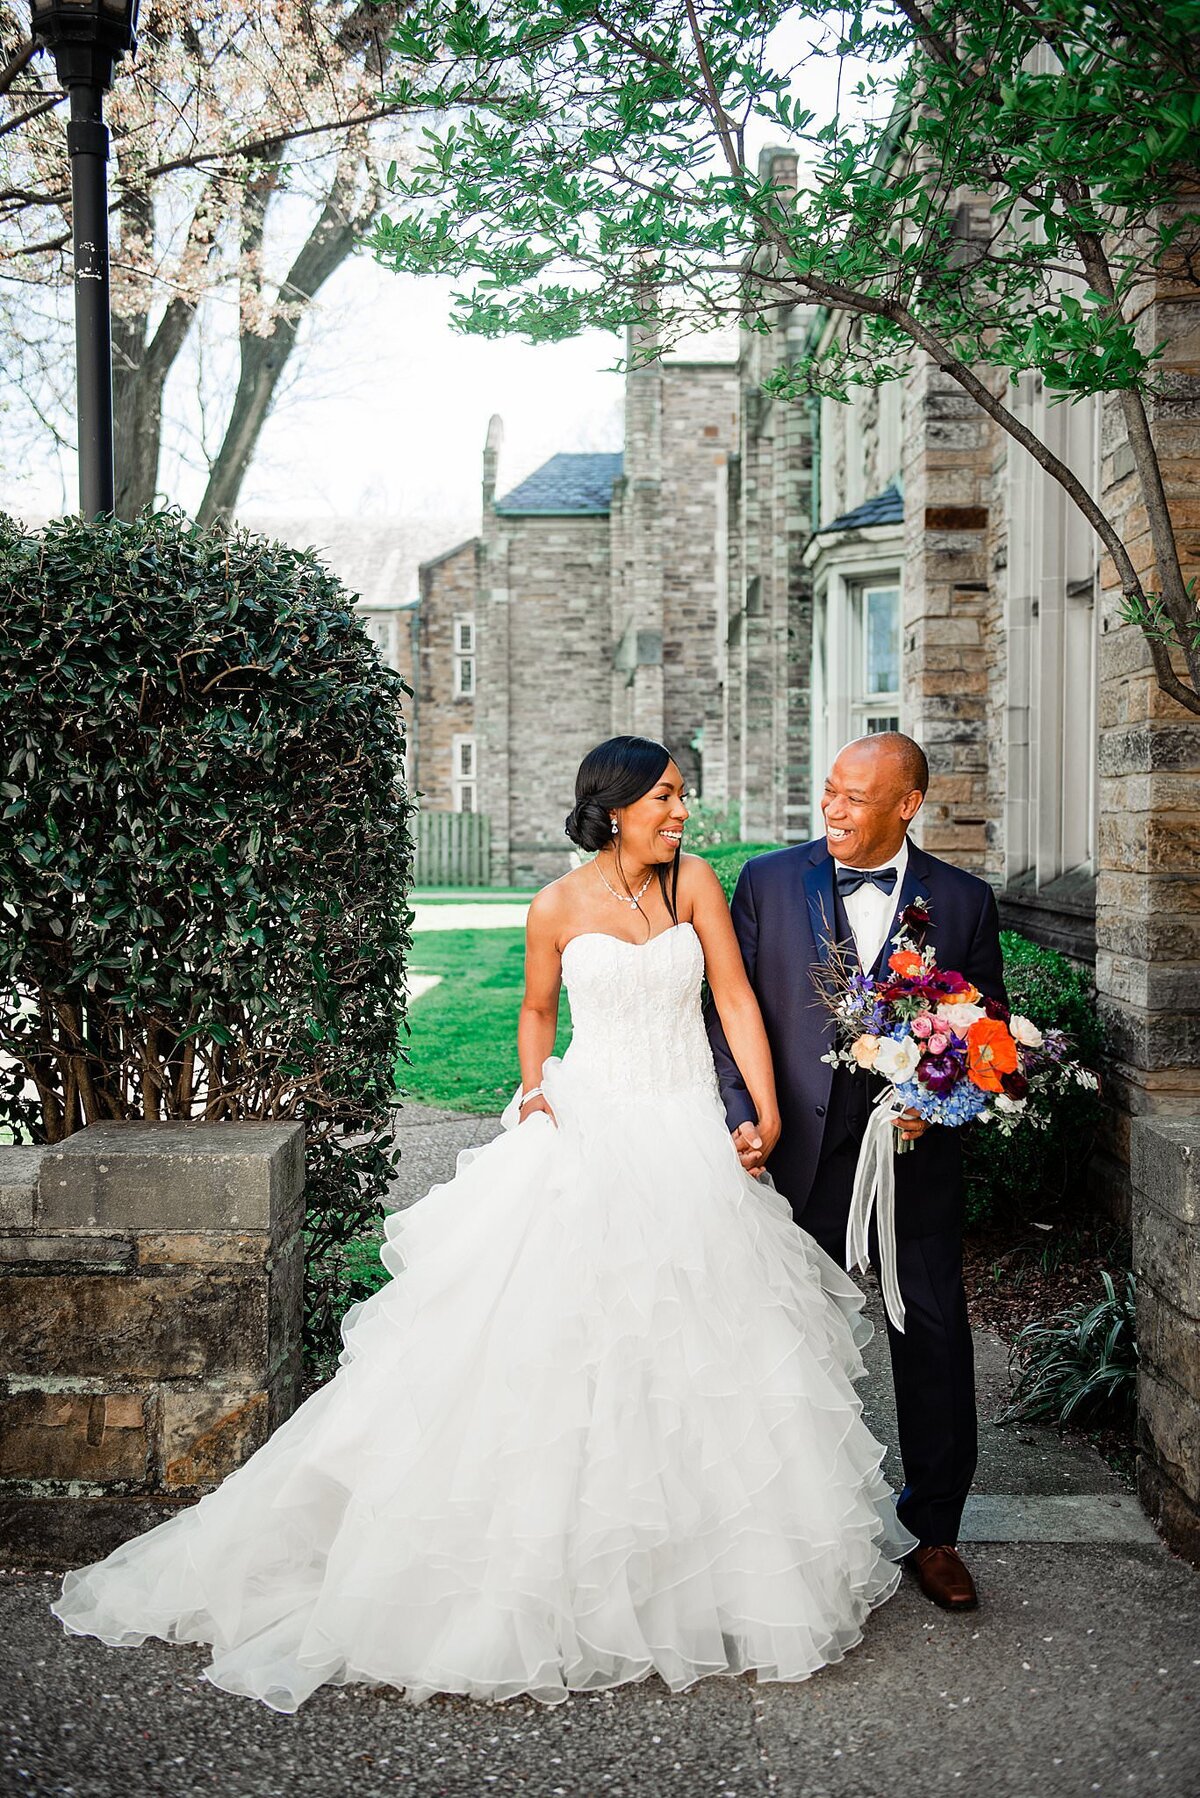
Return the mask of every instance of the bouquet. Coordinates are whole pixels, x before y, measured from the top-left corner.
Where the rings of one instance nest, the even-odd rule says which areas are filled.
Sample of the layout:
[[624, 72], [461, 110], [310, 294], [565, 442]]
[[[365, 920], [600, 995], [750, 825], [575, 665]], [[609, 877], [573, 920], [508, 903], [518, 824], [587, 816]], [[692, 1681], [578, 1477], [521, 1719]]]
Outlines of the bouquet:
[[847, 1267], [867, 1266], [867, 1232], [872, 1211], [877, 1207], [882, 1281], [889, 1318], [902, 1331], [903, 1315], [895, 1269], [893, 1156], [914, 1146], [896, 1133], [894, 1121], [906, 1111], [928, 1122], [954, 1128], [977, 1121], [1009, 1135], [1019, 1126], [1046, 1128], [1048, 1111], [1029, 1104], [1032, 1098], [1060, 1095], [1074, 1084], [1098, 1091], [1098, 1076], [1075, 1059], [1069, 1039], [1060, 1030], [1041, 1031], [1027, 1018], [1013, 1013], [1000, 1001], [983, 995], [960, 972], [939, 968], [933, 947], [920, 947], [912, 932], [924, 933], [931, 919], [928, 910], [916, 904], [904, 912], [884, 978], [869, 977], [836, 956], [820, 978], [821, 997], [835, 1019], [835, 1045], [822, 1059], [831, 1065], [864, 1069], [884, 1079], [860, 1152], [847, 1235]]

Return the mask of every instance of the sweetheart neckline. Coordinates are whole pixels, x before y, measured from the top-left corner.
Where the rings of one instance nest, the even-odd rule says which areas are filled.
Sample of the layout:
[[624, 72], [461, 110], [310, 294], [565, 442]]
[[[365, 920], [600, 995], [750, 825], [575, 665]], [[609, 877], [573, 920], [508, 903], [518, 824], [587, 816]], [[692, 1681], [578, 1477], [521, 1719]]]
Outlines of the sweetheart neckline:
[[595, 931], [578, 932], [564, 945], [560, 954], [565, 955], [566, 949], [583, 938], [596, 937], [623, 944], [634, 949], [644, 949], [681, 928], [691, 929], [695, 935], [699, 936], [690, 920], [684, 920], [670, 926], [640, 943], [621, 937], [609, 932]]

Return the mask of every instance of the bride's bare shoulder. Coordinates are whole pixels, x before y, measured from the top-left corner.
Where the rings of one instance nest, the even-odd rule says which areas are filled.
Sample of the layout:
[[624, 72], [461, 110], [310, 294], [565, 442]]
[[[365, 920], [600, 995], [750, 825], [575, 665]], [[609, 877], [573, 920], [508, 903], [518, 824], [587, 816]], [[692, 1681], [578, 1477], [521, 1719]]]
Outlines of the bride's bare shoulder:
[[679, 896], [682, 903], [710, 900], [716, 895], [724, 896], [719, 878], [710, 863], [700, 855], [683, 852], [680, 856], [679, 881]]
[[557, 936], [579, 903], [580, 893], [580, 876], [584, 873], [584, 869], [571, 869], [568, 873], [550, 882], [535, 895], [529, 906], [527, 929], [538, 934]]

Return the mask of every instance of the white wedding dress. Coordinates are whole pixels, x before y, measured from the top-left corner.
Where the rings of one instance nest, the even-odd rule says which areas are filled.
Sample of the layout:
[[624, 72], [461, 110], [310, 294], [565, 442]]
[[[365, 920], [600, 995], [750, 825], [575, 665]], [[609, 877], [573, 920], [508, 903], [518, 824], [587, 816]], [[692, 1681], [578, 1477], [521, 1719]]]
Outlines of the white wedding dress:
[[715, 1672], [800, 1681], [859, 1642], [867, 1614], [897, 1587], [896, 1558], [915, 1542], [899, 1523], [851, 1382], [862, 1374], [863, 1300], [850, 1279], [795, 1225], [781, 1196], [743, 1173], [728, 1136], [700, 1010], [702, 946], [686, 922], [640, 946], [595, 932], [573, 938], [562, 957], [575, 1026], [569, 1051], [547, 1064], [543, 1085], [558, 1122], [538, 1113], [481, 1149], [461, 1155], [455, 1177], [387, 1220], [383, 1260], [394, 1278], [345, 1317], [340, 1368], [245, 1464], [197, 1504], [66, 1578], [53, 1610], [70, 1631], [132, 1646], [151, 1636], [213, 1644], [208, 1680], [290, 1713], [323, 1683], [389, 1682], [418, 1702], [436, 1692], [553, 1701], [657, 1673], [675, 1690]]

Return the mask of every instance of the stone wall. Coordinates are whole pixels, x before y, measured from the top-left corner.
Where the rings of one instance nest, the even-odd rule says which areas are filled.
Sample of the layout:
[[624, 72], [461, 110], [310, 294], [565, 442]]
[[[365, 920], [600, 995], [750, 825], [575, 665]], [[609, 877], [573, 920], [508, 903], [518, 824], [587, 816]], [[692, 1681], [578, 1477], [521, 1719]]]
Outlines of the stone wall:
[[[1200, 1111], [1200, 721], [1163, 694], [1154, 677], [1148, 646], [1139, 631], [1121, 621], [1121, 593], [1111, 559], [1102, 560], [1099, 684], [1100, 851], [1097, 887], [1097, 986], [1114, 1053], [1108, 1081], [1111, 1123], [1101, 1175], [1113, 1207], [1125, 1209], [1131, 1120], [1144, 1115], [1191, 1116]], [[1200, 505], [1195, 496], [1200, 463], [1200, 306], [1172, 297], [1168, 305], [1146, 303], [1139, 326], [1148, 345], [1166, 340], [1158, 377], [1168, 395], [1150, 402], [1150, 418], [1187, 579], [1200, 572]], [[1105, 408], [1101, 471], [1103, 507], [1127, 543], [1136, 567], [1154, 590], [1153, 557], [1136, 475], [1116, 399]]]
[[564, 832], [564, 820], [573, 803], [575, 771], [586, 752], [610, 735], [612, 646], [608, 630], [609, 522], [607, 515], [581, 517], [496, 519], [507, 571], [508, 711], [507, 765], [508, 883], [539, 885], [566, 872], [572, 847]]
[[454, 618], [462, 614], [474, 615], [479, 630], [479, 539], [471, 539], [421, 567], [420, 576], [419, 654], [417, 659], [415, 716], [417, 721], [415, 770], [409, 770], [423, 810], [451, 810], [455, 808], [453, 751], [455, 735], [476, 733], [476, 697], [455, 693]]
[[904, 456], [903, 687], [902, 727], [926, 747], [931, 769], [931, 787], [915, 833], [927, 850], [966, 868], [984, 872], [988, 861], [989, 776], [987, 623], [989, 600], [988, 532], [991, 460], [988, 419], [951, 379], [922, 357], [908, 379], [905, 400]]
[[298, 1398], [303, 1255], [304, 1132], [299, 1123], [97, 1123], [52, 1148], [0, 1148], [0, 1543], [11, 1560], [26, 1566], [62, 1567], [91, 1561], [200, 1497], [249, 1456], [292, 1411]]
[[1138, 1482], [1141, 1498], [1171, 1545], [1200, 1566], [1200, 1117], [1174, 1119], [1139, 1119], [1132, 1130], [1132, 1180], [1134, 1196], [1134, 1263], [1138, 1284], [1137, 1300], [1139, 1439]]

